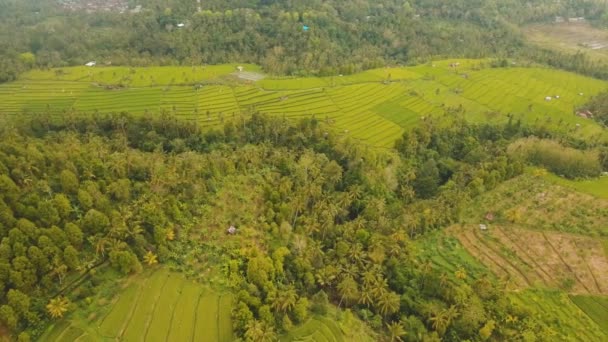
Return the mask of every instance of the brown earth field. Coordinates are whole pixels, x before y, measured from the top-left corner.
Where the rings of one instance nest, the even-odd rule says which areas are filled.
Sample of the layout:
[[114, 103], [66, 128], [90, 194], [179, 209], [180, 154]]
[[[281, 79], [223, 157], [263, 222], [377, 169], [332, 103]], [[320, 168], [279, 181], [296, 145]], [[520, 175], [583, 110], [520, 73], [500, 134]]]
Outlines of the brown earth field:
[[559, 288], [573, 294], [581, 294], [608, 295], [608, 259], [604, 251], [603, 243], [601, 239], [565, 233], [522, 229], [515, 226], [491, 224], [486, 231], [482, 231], [478, 225], [456, 225], [447, 229], [448, 233], [456, 237], [468, 251], [501, 278], [507, 280], [507, 284], [514, 290], [533, 287]]

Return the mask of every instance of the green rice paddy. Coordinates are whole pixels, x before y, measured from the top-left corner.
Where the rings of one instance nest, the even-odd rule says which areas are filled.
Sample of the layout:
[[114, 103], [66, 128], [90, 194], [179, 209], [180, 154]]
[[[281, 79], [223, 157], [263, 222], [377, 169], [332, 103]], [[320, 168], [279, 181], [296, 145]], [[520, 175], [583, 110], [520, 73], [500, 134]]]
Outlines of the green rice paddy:
[[344, 341], [343, 335], [338, 325], [332, 320], [322, 317], [310, 319], [310, 320], [295, 329], [281, 339], [282, 342], [298, 342], [303, 341], [326, 342], [340, 342]]
[[162, 269], [149, 274], [137, 276], [105, 309], [103, 315], [95, 315], [93, 319], [75, 316], [58, 321], [41, 337], [41, 341], [150, 341], [230, 341], [234, 339], [231, 320], [232, 296], [225, 294], [219, 294], [189, 280], [178, 274]]
[[[139, 68], [117, 67], [78, 67], [33, 71], [23, 74], [18, 81], [0, 85], [0, 114], [45, 113], [60, 115], [67, 113], [97, 113], [128, 112], [136, 115], [166, 112], [197, 123], [202, 126], [217, 126], [228, 120], [240, 120], [253, 111], [288, 118], [314, 117], [327, 123], [340, 133], [358, 139], [371, 146], [390, 147], [403, 132], [428, 117], [444, 115], [449, 109], [462, 108], [468, 120], [476, 122], [505, 122], [509, 113], [525, 123], [546, 125], [580, 137], [606, 136], [605, 131], [593, 121], [577, 117], [574, 112], [576, 107], [587, 101], [589, 97], [607, 88], [605, 82], [562, 71], [542, 68], [488, 68], [486, 60], [459, 60], [459, 67], [450, 67], [453, 60], [436, 62], [412, 67], [375, 69], [348, 76], [264, 79], [256, 83], [239, 80], [234, 74], [236, 64], [204, 67], [159, 67]], [[246, 70], [256, 72], [259, 68], [252, 65], [244, 65]]]

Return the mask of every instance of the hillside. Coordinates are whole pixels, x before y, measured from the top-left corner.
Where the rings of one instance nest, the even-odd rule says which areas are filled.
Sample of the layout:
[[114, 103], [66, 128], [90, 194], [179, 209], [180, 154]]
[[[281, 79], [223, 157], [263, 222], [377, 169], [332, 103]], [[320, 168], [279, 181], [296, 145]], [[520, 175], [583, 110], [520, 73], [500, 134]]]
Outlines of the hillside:
[[[490, 60], [448, 60], [413, 67], [376, 69], [349, 76], [276, 79], [270, 77], [254, 83], [238, 79], [237, 64], [205, 67], [162, 67], [158, 68], [82, 67], [27, 72], [16, 82], [0, 85], [0, 113], [13, 114], [41, 112], [56, 115], [72, 115], [115, 112], [127, 112], [140, 115], [147, 113], [167, 113], [185, 120], [195, 121], [202, 127], [218, 127], [229, 121], [238, 124], [255, 112], [289, 118], [313, 117], [324, 122], [338, 131], [372, 146], [391, 147], [404, 131], [417, 125], [426, 118], [432, 117], [450, 121], [461, 116], [469, 121], [503, 123], [512, 120], [582, 138], [608, 137], [594, 121], [575, 116], [575, 110], [592, 96], [606, 89], [605, 83], [570, 73], [535, 67], [490, 68]], [[258, 71], [257, 66], [243, 65], [247, 71]]]
[[182, 342], [397, 342], [608, 341], [608, 0], [54, 0], [0, 0], [0, 342]]

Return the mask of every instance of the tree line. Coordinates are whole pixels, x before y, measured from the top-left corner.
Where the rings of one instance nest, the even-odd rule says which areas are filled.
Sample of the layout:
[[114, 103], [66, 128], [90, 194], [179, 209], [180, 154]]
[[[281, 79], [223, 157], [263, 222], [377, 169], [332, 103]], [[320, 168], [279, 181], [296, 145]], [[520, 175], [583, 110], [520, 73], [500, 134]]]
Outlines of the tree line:
[[600, 15], [605, 9], [593, 1], [554, 2], [541, 0], [523, 3], [516, 1], [503, 2], [485, 1], [425, 1], [399, 2], [388, 0], [361, 3], [357, 1], [206, 1], [199, 13], [196, 2], [187, 0], [159, 1], [134, 1], [131, 5], [142, 4], [145, 10], [136, 14], [67, 12], [56, 1], [2, 1], [0, 13], [0, 82], [13, 80], [23, 71], [35, 67], [41, 68], [80, 65], [93, 60], [101, 64], [141, 66], [150, 65], [193, 65], [235, 62], [249, 62], [262, 65], [267, 73], [283, 75], [329, 75], [346, 74], [387, 65], [410, 64], [444, 57], [510, 57], [524, 55], [536, 61], [581, 72], [599, 77], [607, 77], [606, 66], [589, 61], [582, 63], [577, 56], [549, 53], [527, 46], [514, 24], [552, 19], [556, 15], [585, 15], [589, 17]]

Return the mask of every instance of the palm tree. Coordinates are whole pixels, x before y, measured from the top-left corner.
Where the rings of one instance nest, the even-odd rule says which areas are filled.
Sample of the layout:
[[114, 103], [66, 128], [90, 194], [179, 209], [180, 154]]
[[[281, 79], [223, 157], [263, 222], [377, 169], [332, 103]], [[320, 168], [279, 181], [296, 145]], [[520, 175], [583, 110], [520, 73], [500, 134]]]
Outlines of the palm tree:
[[277, 340], [277, 337], [273, 327], [263, 322], [257, 320], [253, 320], [253, 321], [246, 325], [245, 341], [252, 342], [273, 342]]
[[455, 319], [460, 315], [455, 305], [453, 305], [449, 308], [441, 311], [433, 315], [430, 320], [432, 324], [433, 329], [437, 331], [441, 336], [445, 334], [446, 330], [453, 321]]
[[272, 305], [275, 310], [282, 312], [286, 312], [290, 311], [294, 308], [298, 298], [297, 294], [293, 286], [289, 285], [286, 289], [278, 290], [278, 293]]
[[166, 239], [169, 241], [173, 241], [175, 237], [175, 234], [173, 229], [168, 229], [166, 235]]
[[400, 296], [393, 292], [389, 291], [385, 291], [378, 299], [378, 309], [380, 314], [384, 316], [388, 316], [394, 314], [399, 311], [400, 305]]
[[158, 263], [158, 259], [156, 255], [151, 251], [149, 251], [145, 254], [144, 259], [144, 261], [150, 266]]
[[455, 274], [456, 278], [461, 279], [466, 279], [467, 275], [465, 269], [461, 267], [455, 272]]
[[338, 284], [337, 288], [340, 295], [340, 301], [338, 306], [339, 308], [344, 300], [347, 303], [353, 302], [359, 298], [359, 292], [357, 284], [351, 276], [347, 276]]
[[48, 312], [51, 316], [53, 318], [59, 318], [63, 317], [64, 313], [67, 312], [69, 304], [69, 300], [67, 298], [63, 297], [56, 297], [58, 298], [51, 299], [49, 303], [45, 306]]
[[446, 329], [447, 329], [448, 323], [447, 318], [445, 314], [445, 310], [443, 310], [439, 312], [434, 314], [433, 315], [430, 319], [431, 325], [432, 323], [432, 328], [440, 334], [438, 335], [442, 335], [444, 334]]
[[398, 341], [401, 342], [404, 340], [401, 337], [406, 335], [406, 332], [401, 322], [394, 322], [390, 323], [387, 323], [387, 328], [389, 332], [390, 340], [392, 342]]
[[359, 296], [358, 303], [364, 305], [369, 308], [374, 302], [374, 297], [373, 297], [370, 284], [364, 284]]

